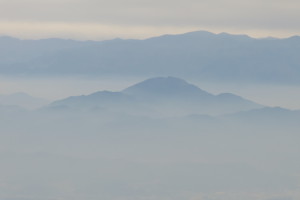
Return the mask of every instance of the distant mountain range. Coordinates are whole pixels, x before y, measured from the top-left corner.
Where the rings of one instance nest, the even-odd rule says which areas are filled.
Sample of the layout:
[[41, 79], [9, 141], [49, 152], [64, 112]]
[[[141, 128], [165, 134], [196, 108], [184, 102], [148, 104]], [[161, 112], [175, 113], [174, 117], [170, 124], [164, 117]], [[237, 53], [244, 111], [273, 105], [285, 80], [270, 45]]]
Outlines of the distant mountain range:
[[198, 78], [204, 80], [262, 82], [300, 84], [300, 37], [296, 36], [284, 39], [269, 38], [263, 39], [256, 39], [243, 35], [231, 35], [226, 33], [216, 34], [203, 31], [199, 31], [178, 35], [168, 35], [142, 40], [126, 40], [118, 39], [106, 41], [77, 41], [57, 39], [39, 40], [22, 40], [6, 37], [0, 37], [0, 73], [14, 75], [18, 74], [27, 75], [72, 75], [76, 74], [92, 76], [118, 75], [127, 76], [178, 76], [188, 78]]
[[120, 113], [140, 114], [160, 116], [179, 116], [193, 114], [222, 114], [254, 109], [262, 108], [263, 106], [233, 94], [227, 93], [216, 95], [211, 94], [181, 79], [173, 77], [159, 77], [157, 78], [152, 78], [136, 84], [118, 92], [105, 91], [101, 91], [88, 95], [76, 96], [57, 101], [50, 104], [48, 108], [57, 109], [57, 108], [70, 109], [82, 109], [91, 111], [94, 110], [111, 111]]

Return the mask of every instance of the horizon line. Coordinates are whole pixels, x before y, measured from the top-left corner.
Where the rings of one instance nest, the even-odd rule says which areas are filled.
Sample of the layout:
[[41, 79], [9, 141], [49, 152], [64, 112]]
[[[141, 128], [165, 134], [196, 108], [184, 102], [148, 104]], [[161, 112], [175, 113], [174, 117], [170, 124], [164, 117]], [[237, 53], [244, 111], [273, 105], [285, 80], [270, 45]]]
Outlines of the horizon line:
[[156, 38], [167, 36], [174, 36], [185, 35], [193, 33], [208, 33], [216, 36], [220, 35], [241, 36], [248, 37], [248, 38], [260, 40], [261, 39], [272, 39], [277, 40], [284, 39], [288, 39], [296, 37], [300, 37], [300, 35], [296, 35], [296, 34], [288, 36], [281, 37], [275, 36], [255, 37], [245, 33], [233, 33], [225, 31], [216, 32], [212, 31], [204, 30], [193, 30], [195, 31], [190, 31], [179, 33], [165, 33], [157, 35], [155, 35], [143, 38], [135, 37], [137, 38], [125, 37], [118, 37], [118, 36], [110, 38], [104, 39], [83, 39], [68, 37], [63, 37], [53, 36], [37, 38], [32, 37], [32, 38], [13, 36], [15, 35], [3, 34], [0, 33], [0, 38], [4, 38], [5, 37], [18, 40], [25, 41], [32, 40], [30, 41], [49, 40], [53, 39], [62, 40], [80, 41], [83, 42], [94, 41], [96, 42], [116, 40], [142, 40], [140, 41]]

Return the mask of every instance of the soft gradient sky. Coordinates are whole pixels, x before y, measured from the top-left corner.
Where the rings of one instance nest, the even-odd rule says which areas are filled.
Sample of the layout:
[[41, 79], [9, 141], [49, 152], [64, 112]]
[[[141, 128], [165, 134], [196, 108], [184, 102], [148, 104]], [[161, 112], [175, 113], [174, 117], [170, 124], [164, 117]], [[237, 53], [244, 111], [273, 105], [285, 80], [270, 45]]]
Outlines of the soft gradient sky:
[[23, 38], [40, 38], [55, 37], [79, 39], [92, 39], [97, 40], [108, 39], [117, 37], [126, 38], [144, 38], [168, 33], [173, 34], [199, 30], [207, 30], [213, 32], [243, 33], [255, 37], [264, 37], [268, 36], [283, 37], [287, 37], [293, 35], [300, 35], [300, 0], [294, 0], [194, 0], [112, 0], [21, 0], [0, 0], [0, 35], [8, 35]]

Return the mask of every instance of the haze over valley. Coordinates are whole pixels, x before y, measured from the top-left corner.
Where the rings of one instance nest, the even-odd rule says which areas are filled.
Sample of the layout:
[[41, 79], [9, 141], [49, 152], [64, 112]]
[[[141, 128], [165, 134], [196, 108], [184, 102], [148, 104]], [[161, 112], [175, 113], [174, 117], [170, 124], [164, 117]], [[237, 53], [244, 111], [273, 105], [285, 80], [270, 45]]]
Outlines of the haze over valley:
[[7, 200], [144, 200], [295, 200], [300, 199], [300, 149], [299, 145], [300, 97], [300, 60], [298, 54], [300, 47], [300, 40], [298, 36], [282, 39], [273, 38], [257, 39], [243, 35], [219, 34], [200, 31], [177, 35], [168, 35], [142, 40], [77, 41], [60, 39], [22, 40], [9, 37], [0, 37], [0, 199]]

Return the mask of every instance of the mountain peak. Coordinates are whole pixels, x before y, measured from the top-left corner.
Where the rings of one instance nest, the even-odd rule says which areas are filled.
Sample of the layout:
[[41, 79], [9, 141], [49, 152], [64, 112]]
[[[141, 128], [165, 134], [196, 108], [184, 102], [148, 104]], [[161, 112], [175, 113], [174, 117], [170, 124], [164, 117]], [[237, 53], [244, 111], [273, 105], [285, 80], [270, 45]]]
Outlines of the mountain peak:
[[196, 86], [189, 83], [182, 79], [174, 77], [168, 76], [170, 77], [161, 77], [151, 78], [136, 84], [122, 91], [123, 93], [130, 94], [145, 94], [143, 95], [150, 94], [148, 95], [154, 94], [164, 96], [179, 96], [184, 95], [195, 94], [200, 95], [198, 94], [212, 95], [202, 90]]
[[248, 110], [262, 107], [260, 105], [232, 94], [222, 94], [217, 96], [209, 93], [192, 84], [189, 83], [182, 79], [168, 76], [170, 77], [161, 77], [151, 78], [138, 83], [118, 92], [102, 91], [90, 94], [91, 95], [73, 97], [57, 101], [51, 104], [50, 107], [64, 106], [68, 106], [71, 108], [89, 110], [96, 108], [102, 108], [108, 111], [119, 112], [123, 112], [136, 115], [155, 116], [177, 116], [193, 114], [219, 114], [230, 113], [244, 110]]

